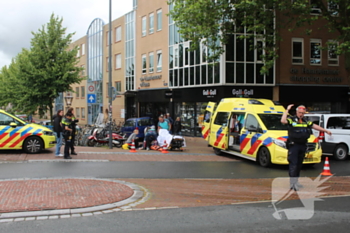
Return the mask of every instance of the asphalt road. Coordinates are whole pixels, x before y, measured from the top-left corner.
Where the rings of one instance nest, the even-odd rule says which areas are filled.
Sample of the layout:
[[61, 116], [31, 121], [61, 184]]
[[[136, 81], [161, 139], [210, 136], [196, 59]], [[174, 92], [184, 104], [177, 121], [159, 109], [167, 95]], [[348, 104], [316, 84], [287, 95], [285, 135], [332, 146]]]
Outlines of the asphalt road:
[[[0, 179], [25, 178], [39, 178], [43, 177], [47, 178], [62, 177], [85, 177], [108, 178], [155, 178], [159, 179], [164, 178], [203, 178], [207, 179], [214, 178], [232, 179], [239, 178], [267, 178], [284, 177], [288, 176], [288, 166], [274, 166], [270, 168], [263, 168], [252, 162], [244, 160], [233, 162], [73, 162], [34, 162], [12, 163], [0, 163]], [[346, 176], [350, 175], [350, 161], [337, 161], [333, 160], [330, 162], [331, 172], [337, 176]], [[324, 164], [317, 164], [312, 167], [304, 167], [300, 176], [314, 177], [318, 176], [323, 170]]]
[[267, 203], [221, 206], [199, 207], [176, 209], [158, 210], [119, 212], [88, 217], [83, 217], [64, 219], [18, 222], [5, 223], [1, 224], [1, 232], [31, 233], [44, 232], [46, 233], [77, 232], [91, 233], [102, 232], [142, 233], [147, 232], [157, 233], [180, 232], [192, 233], [203, 232], [237, 232], [242, 233], [246, 232], [250, 233], [255, 232], [277, 233], [292, 232], [324, 233], [331, 232], [348, 232], [350, 225], [350, 214], [348, 211], [350, 207], [350, 197], [341, 197], [339, 198], [329, 198], [322, 202], [316, 202], [314, 215], [311, 219], [301, 220], [290, 220], [286, 219], [278, 220], [273, 217], [274, 210], [271, 206], [271, 203]]

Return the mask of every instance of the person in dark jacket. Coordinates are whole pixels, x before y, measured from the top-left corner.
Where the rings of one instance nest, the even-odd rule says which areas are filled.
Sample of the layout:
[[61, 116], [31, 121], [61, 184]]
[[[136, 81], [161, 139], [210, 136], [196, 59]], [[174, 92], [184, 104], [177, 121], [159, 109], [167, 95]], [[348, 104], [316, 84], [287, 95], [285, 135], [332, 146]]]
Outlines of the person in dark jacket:
[[72, 120], [73, 114], [70, 112], [68, 112], [62, 120], [61, 125], [62, 123], [63, 132], [63, 136], [65, 140], [64, 154], [64, 158], [67, 159], [72, 159], [72, 157], [70, 157], [69, 150], [69, 148], [71, 148], [72, 139], [73, 131]]
[[174, 123], [174, 128], [173, 126], [174, 130], [174, 134], [177, 135], [181, 135], [181, 121], [180, 117], [177, 117]]
[[76, 151], [75, 153], [75, 148], [74, 146], [76, 130], [76, 124], [80, 121], [77, 119], [76, 118], [74, 114], [74, 108], [70, 107], [67, 112], [67, 114], [70, 113], [72, 114], [71, 124], [72, 126], [72, 133], [71, 137], [72, 136], [70, 145], [71, 151], [70, 155], [77, 155]]
[[322, 132], [326, 132], [328, 135], [332, 135], [331, 131], [325, 129], [318, 125], [304, 118], [304, 114], [307, 112], [305, 106], [301, 105], [296, 108], [296, 116], [288, 116], [288, 113], [295, 104], [290, 104], [285, 111], [282, 116], [281, 121], [282, 124], [288, 124], [288, 138], [287, 142], [288, 154], [289, 169], [290, 183], [290, 189], [296, 191], [297, 191], [304, 186], [298, 182], [299, 177], [305, 155], [306, 154], [308, 138], [310, 137], [311, 133], [311, 128]]
[[60, 157], [64, 156], [60, 153], [60, 147], [61, 149], [63, 135], [62, 134], [62, 128], [61, 123], [63, 114], [63, 110], [58, 110], [56, 115], [54, 115], [53, 120], [53, 127], [54, 133], [56, 137], [56, 145], [55, 156]]
[[145, 136], [145, 140], [146, 142], [144, 146], [146, 146], [143, 149], [149, 150], [151, 145], [152, 141], [157, 140], [157, 136], [158, 136], [156, 132], [155, 127], [153, 124], [146, 133]]

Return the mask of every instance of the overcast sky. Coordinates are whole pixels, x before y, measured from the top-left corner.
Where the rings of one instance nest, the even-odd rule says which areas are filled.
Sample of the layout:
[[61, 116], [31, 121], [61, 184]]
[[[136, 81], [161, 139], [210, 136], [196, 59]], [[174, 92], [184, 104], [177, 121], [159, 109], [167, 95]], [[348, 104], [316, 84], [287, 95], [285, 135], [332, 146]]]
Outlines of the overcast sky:
[[[74, 33], [73, 41], [77, 40], [85, 35], [90, 24], [95, 18], [101, 18], [107, 24], [109, 20], [109, 0], [11, 0], [1, 0], [0, 9], [0, 69], [4, 66], [10, 64], [12, 59], [20, 52], [22, 48], [29, 48], [32, 36], [31, 32], [37, 32], [42, 26], [47, 24], [52, 13], [63, 18], [63, 26], [67, 28], [66, 33]], [[118, 18], [132, 10], [132, 0], [112, 0], [112, 20]]]

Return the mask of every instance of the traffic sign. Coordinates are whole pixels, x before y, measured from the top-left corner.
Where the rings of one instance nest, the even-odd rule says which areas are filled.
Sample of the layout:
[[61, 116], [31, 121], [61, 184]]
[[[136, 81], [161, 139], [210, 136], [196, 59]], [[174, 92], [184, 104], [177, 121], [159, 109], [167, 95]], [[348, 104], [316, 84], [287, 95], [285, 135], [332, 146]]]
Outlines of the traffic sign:
[[95, 91], [95, 85], [93, 84], [89, 84], [88, 87], [88, 93], [94, 93]]
[[96, 94], [87, 94], [87, 102], [90, 103], [96, 103]]

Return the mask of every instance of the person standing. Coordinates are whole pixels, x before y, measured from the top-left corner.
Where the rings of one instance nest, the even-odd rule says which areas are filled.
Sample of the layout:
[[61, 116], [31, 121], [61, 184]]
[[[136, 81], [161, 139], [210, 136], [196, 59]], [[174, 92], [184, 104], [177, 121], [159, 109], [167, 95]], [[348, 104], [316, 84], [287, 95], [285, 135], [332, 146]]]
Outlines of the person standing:
[[166, 129], [168, 132], [170, 129], [170, 122], [167, 120], [165, 120], [163, 115], [161, 115], [159, 116], [158, 129], [158, 133], [159, 135], [159, 130], [162, 129]]
[[173, 127], [174, 121], [170, 115], [170, 113], [167, 113], [166, 115], [166, 119], [169, 121], [170, 125], [170, 127], [169, 132], [172, 133], [173, 129]]
[[72, 157], [70, 157], [69, 150], [69, 148], [71, 148], [72, 139], [73, 129], [72, 122], [73, 114], [70, 112], [68, 112], [62, 120], [63, 133], [65, 141], [64, 154], [64, 158], [67, 159], [72, 159]]
[[56, 137], [56, 146], [55, 155], [56, 157], [60, 157], [64, 156], [60, 153], [60, 147], [61, 149], [63, 135], [62, 134], [62, 127], [61, 123], [63, 114], [63, 110], [58, 110], [56, 115], [53, 118], [54, 122], [53, 123], [53, 127], [54, 133]]
[[181, 135], [181, 126], [182, 128], [181, 123], [181, 121], [180, 117], [177, 117], [174, 123], [174, 128], [173, 126], [174, 132], [174, 134], [177, 135]]
[[71, 151], [71, 155], [77, 155], [77, 152], [76, 154], [74, 144], [75, 140], [76, 130], [76, 124], [80, 121], [77, 119], [76, 118], [74, 114], [74, 108], [70, 107], [67, 112], [68, 113], [72, 113], [72, 136], [71, 134], [72, 138], [71, 145], [70, 144]]
[[288, 138], [287, 142], [288, 154], [289, 169], [290, 183], [290, 189], [297, 191], [303, 187], [298, 181], [300, 174], [307, 147], [307, 141], [311, 134], [311, 128], [320, 131], [325, 132], [331, 136], [331, 132], [317, 125], [310, 121], [307, 121], [304, 117], [306, 110], [305, 106], [301, 105], [296, 108], [296, 115], [294, 116], [287, 117], [288, 113], [295, 104], [290, 104], [285, 111], [282, 116], [281, 121], [282, 124], [288, 124]]

